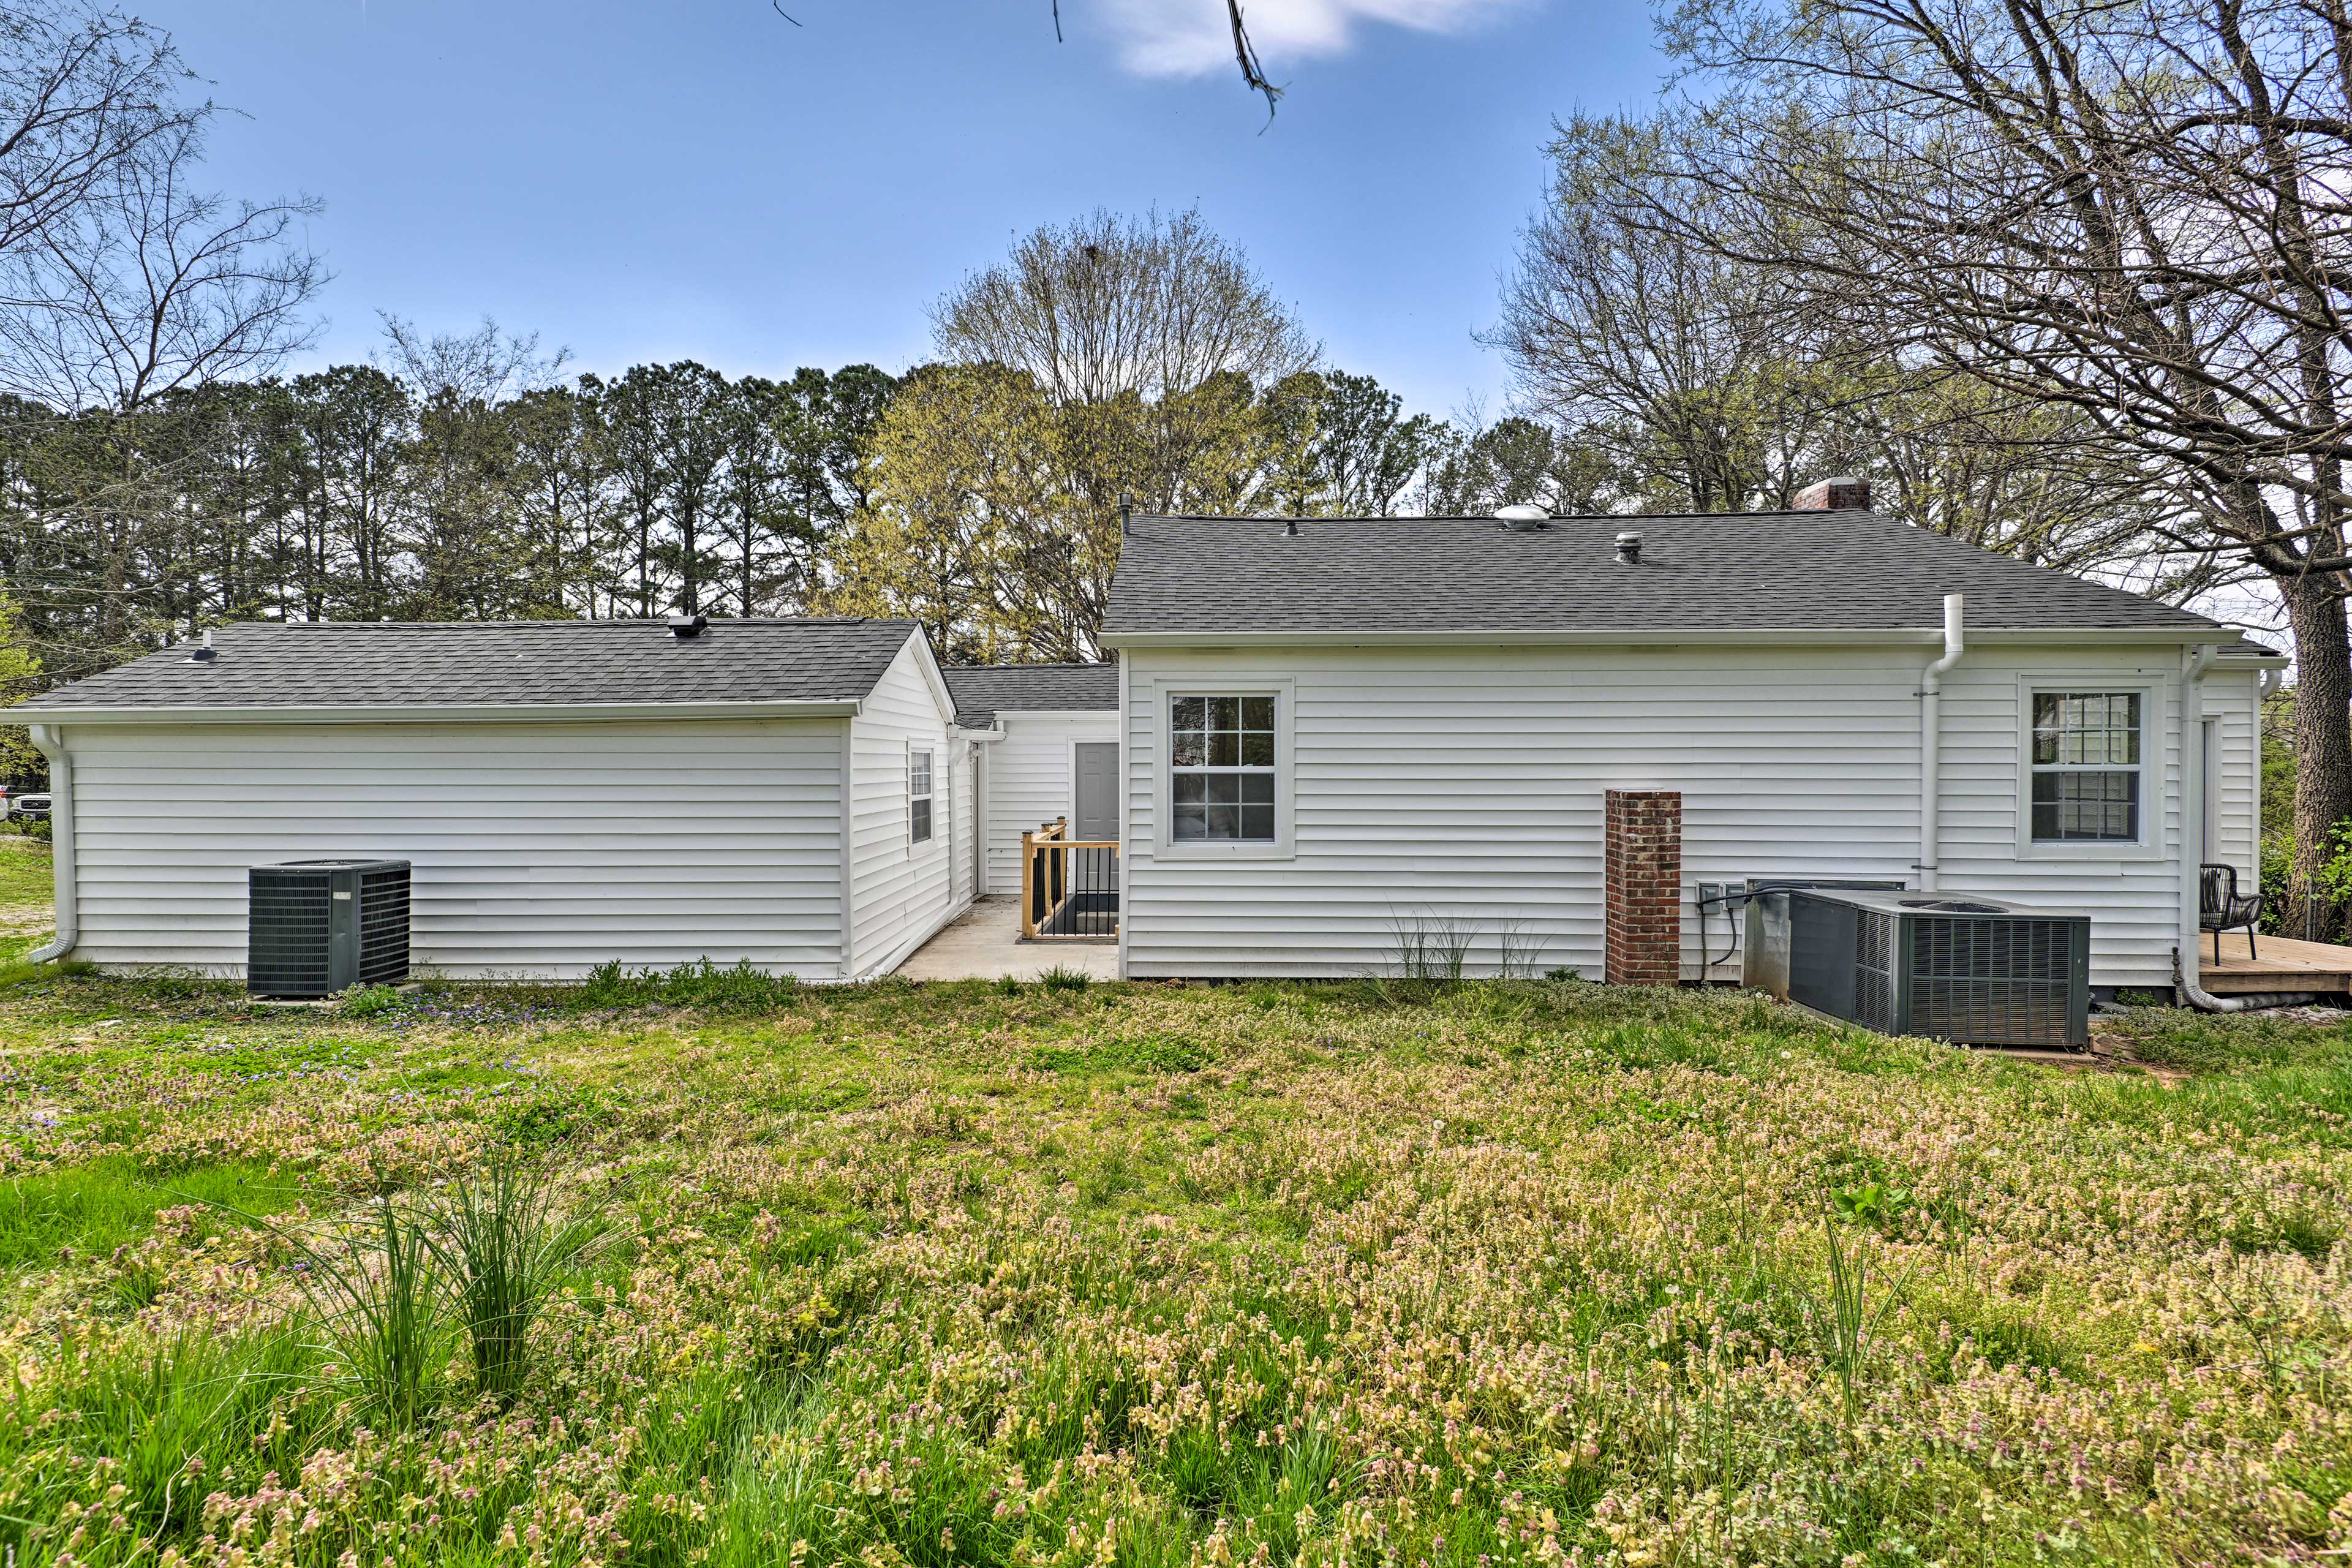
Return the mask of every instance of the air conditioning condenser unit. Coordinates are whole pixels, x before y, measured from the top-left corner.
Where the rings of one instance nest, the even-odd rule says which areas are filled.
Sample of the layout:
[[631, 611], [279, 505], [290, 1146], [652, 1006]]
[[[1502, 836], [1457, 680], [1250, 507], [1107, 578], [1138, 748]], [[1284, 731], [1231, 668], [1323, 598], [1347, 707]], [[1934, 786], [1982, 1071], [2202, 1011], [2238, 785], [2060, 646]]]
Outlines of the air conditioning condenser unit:
[[326, 997], [357, 986], [398, 984], [408, 977], [411, 867], [405, 860], [317, 859], [254, 867], [248, 872], [248, 994], [288, 999]]
[[2088, 1045], [2088, 916], [1970, 896], [1798, 888], [1790, 892], [1790, 998], [1817, 1010], [1886, 1034], [1927, 1036], [1967, 1044], [2077, 1047]]

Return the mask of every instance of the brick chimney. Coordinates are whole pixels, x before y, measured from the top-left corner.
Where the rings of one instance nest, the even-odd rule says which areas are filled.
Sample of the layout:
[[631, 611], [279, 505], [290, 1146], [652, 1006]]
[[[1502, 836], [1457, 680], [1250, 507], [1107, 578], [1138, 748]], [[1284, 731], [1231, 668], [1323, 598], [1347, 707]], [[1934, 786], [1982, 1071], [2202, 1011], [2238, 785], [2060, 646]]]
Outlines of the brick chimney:
[[1604, 973], [1608, 984], [1672, 985], [1679, 981], [1681, 955], [1681, 797], [1678, 791], [1607, 791], [1604, 799]]
[[1801, 490], [1794, 499], [1792, 510], [1868, 510], [1871, 505], [1871, 485], [1866, 478], [1839, 477], [1818, 481]]

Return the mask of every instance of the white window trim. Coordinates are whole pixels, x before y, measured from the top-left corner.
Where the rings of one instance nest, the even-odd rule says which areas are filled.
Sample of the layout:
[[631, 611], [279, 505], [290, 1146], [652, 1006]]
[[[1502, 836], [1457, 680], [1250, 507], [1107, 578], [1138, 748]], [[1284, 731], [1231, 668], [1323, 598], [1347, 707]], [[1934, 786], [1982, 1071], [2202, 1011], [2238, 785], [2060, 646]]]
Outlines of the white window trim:
[[[918, 745], [909, 740], [906, 744], [906, 759], [902, 775], [906, 782], [908, 803], [906, 820], [907, 843], [910, 853], [924, 852], [940, 842], [939, 824], [940, 778], [939, 755], [937, 747]], [[930, 785], [925, 793], [919, 795], [913, 787], [912, 765], [918, 752], [927, 756]], [[915, 803], [919, 798], [930, 802], [930, 831], [919, 839], [914, 834]]]
[[[2171, 683], [2138, 676], [2043, 671], [2020, 676], [2017, 688], [2017, 779], [2014, 801], [2017, 852], [2021, 858], [2041, 860], [2146, 861], [2164, 858], [2167, 826], [2176, 804], [2168, 786], [2176, 717]], [[2032, 702], [2036, 693], [2137, 693], [2141, 699], [2141, 719], [2139, 837], [2133, 841], [2038, 840], [2032, 836]]]
[[[1290, 860], [1296, 858], [1295, 823], [1296, 681], [1292, 679], [1209, 679], [1153, 681], [1144, 706], [1149, 717], [1150, 736], [1142, 750], [1152, 774], [1154, 857], [1192, 862]], [[1173, 700], [1184, 696], [1270, 696], [1276, 701], [1276, 837], [1271, 841], [1172, 840], [1171, 770], [1168, 737], [1171, 731]]]

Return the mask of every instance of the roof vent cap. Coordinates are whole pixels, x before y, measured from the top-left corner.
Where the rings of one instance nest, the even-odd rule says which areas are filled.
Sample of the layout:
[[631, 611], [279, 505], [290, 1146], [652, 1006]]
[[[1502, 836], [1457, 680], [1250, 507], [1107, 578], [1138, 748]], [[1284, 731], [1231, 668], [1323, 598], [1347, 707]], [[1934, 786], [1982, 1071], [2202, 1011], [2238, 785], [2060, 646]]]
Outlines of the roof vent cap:
[[1515, 504], [1501, 508], [1495, 514], [1505, 529], [1511, 531], [1528, 532], [1542, 531], [1547, 527], [1551, 515], [1545, 507], [1525, 504]]
[[674, 638], [688, 639], [699, 636], [709, 624], [704, 614], [698, 612], [688, 615], [673, 615], [667, 617], [667, 626]]
[[209, 662], [216, 659], [216, 651], [213, 645], [213, 632], [208, 627], [205, 632], [202, 645], [190, 652], [189, 658], [191, 662]]
[[1639, 531], [1620, 531], [1615, 537], [1616, 558], [1621, 563], [1633, 564], [1639, 563], [1644, 537]]

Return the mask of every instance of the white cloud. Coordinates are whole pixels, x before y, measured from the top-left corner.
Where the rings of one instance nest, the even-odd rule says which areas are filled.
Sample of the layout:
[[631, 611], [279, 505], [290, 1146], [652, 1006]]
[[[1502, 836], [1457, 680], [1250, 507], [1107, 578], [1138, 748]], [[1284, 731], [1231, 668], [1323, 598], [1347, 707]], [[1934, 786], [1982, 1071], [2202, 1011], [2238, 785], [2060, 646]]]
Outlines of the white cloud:
[[[1523, 4], [1526, 0], [1244, 0], [1244, 14], [1252, 41], [1271, 68], [1278, 61], [1344, 52], [1360, 24], [1383, 24], [1432, 33], [1457, 32]], [[1187, 76], [1234, 68], [1234, 53], [1224, 0], [1105, 0], [1103, 10], [1117, 38], [1121, 63], [1130, 71], [1148, 76]]]

